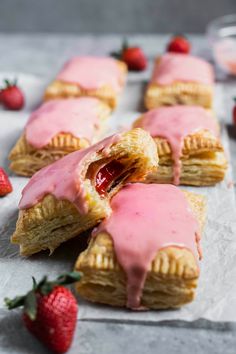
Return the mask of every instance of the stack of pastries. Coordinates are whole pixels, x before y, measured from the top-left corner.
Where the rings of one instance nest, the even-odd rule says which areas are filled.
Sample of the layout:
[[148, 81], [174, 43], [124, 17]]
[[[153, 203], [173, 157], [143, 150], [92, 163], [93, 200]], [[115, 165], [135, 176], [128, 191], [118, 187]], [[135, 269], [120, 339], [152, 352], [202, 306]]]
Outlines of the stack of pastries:
[[200, 272], [199, 261], [202, 257], [201, 240], [206, 214], [206, 199], [199, 194], [181, 190], [177, 185], [208, 186], [213, 185], [223, 180], [227, 167], [227, 162], [220, 138], [220, 128], [212, 108], [214, 81], [214, 74], [210, 64], [201, 59], [187, 55], [169, 53], [159, 57], [155, 62], [153, 74], [145, 95], [145, 104], [148, 111], [137, 118], [130, 130], [101, 139], [101, 133], [112, 110], [116, 107], [118, 96], [125, 82], [126, 68], [124, 63], [110, 58], [76, 57], [69, 61], [45, 91], [45, 102], [31, 115], [21, 136], [9, 155], [11, 169], [18, 174], [32, 177], [22, 192], [16, 229], [11, 239], [12, 243], [19, 244], [21, 256], [29, 256], [37, 252], [48, 249], [51, 253], [62, 243], [74, 237], [84, 238], [84, 232], [92, 229], [87, 249], [79, 255], [74, 268], [82, 273], [81, 281], [76, 285], [77, 292], [89, 301], [138, 310], [176, 308], [193, 301]]

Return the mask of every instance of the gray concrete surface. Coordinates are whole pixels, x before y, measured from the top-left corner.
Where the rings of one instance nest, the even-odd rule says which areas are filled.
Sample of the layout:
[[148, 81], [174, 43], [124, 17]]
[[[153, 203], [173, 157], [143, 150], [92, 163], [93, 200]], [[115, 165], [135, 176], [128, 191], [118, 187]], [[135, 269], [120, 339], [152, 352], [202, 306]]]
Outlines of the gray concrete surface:
[[89, 33], [155, 33], [159, 32], [163, 33], [168, 32], [204, 32], [207, 23], [212, 19], [219, 16], [231, 13], [236, 13], [236, 0], [123, 0], [39, 0], [0, 0], [0, 31], [20, 31], [35, 32], [39, 31], [62, 32]]
[[[141, 354], [145, 353], [152, 354], [190, 354], [236, 354], [236, 325], [227, 323], [213, 323], [201, 320], [193, 323], [177, 322], [161, 323], [155, 326], [101, 322], [95, 322], [79, 321], [77, 328], [74, 342], [69, 354], [121, 354], [122, 352], [130, 354]], [[73, 35], [8, 35], [0, 34], [0, 46], [2, 55], [0, 57], [0, 71], [21, 71], [51, 78], [67, 57], [76, 53], [105, 53], [117, 47], [122, 39], [118, 36], [100, 37], [85, 36], [81, 37]], [[30, 336], [21, 324], [20, 316], [18, 311], [11, 313], [1, 310], [0, 315], [0, 354], [7, 354], [37, 354], [48, 353], [34, 338]], [[130, 38], [134, 43], [142, 44], [151, 59], [156, 53], [164, 48], [167, 38], [162, 36], [136, 36]], [[225, 81], [225, 96], [228, 101], [228, 123], [231, 118], [230, 113], [232, 105], [231, 97], [234, 90], [236, 94], [235, 80], [220, 77]], [[194, 52], [208, 56], [207, 43], [200, 37], [190, 37], [193, 42]], [[236, 130], [230, 125], [231, 145], [233, 156], [234, 169], [236, 172]]]

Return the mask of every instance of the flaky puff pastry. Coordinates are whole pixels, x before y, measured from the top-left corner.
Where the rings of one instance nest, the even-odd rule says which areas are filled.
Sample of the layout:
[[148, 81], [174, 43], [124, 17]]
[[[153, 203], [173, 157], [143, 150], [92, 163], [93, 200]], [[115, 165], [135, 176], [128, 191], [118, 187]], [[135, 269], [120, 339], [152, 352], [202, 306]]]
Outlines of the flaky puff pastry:
[[[41, 148], [36, 148], [27, 141], [25, 132], [20, 137], [11, 151], [8, 157], [10, 164], [9, 168], [15, 173], [22, 176], [30, 177], [42, 168], [54, 162], [70, 153], [87, 147], [91, 145], [89, 141], [83, 137], [79, 138], [74, 136], [70, 133], [62, 133], [58, 134], [45, 146]], [[92, 143], [98, 141], [102, 133], [105, 129], [107, 119], [110, 113], [110, 109], [104, 102], [100, 102], [98, 106], [98, 118], [100, 121], [101, 128], [96, 131]]]
[[[44, 96], [44, 100], [48, 100], [60, 98], [68, 98], [86, 96], [96, 97], [97, 98], [109, 105], [111, 109], [115, 109], [117, 105], [118, 101], [118, 93], [109, 84], [105, 84], [101, 87], [97, 89], [85, 89], [78, 84], [66, 82], [61, 80], [56, 79], [47, 87]], [[116, 60], [118, 68], [119, 68], [121, 76], [120, 87], [122, 88], [124, 85], [127, 72], [127, 67], [125, 63], [121, 61]]]
[[[213, 86], [197, 82], [190, 82], [176, 81], [172, 83], [167, 85], [161, 85], [156, 82], [149, 82], [145, 95], [144, 101], [146, 109], [151, 109], [162, 106], [185, 105], [192, 105], [201, 106], [207, 109], [211, 109], [213, 104]], [[155, 66], [159, 65], [161, 59], [160, 57], [156, 59]]]
[[[222, 144], [219, 139], [211, 135], [211, 133], [207, 131], [198, 131], [200, 132], [188, 136], [184, 139], [184, 143], [182, 151], [181, 164], [180, 184], [184, 185], [203, 186], [207, 186], [214, 185], [223, 180], [227, 169], [227, 162]], [[159, 156], [159, 167], [157, 172], [149, 174], [147, 180], [148, 182], [163, 183], [173, 183], [173, 161], [171, 155], [171, 147], [167, 140], [160, 138], [154, 138], [156, 143]]]
[[[199, 130], [199, 131], [184, 138], [182, 151], [182, 155], [180, 159], [181, 164], [179, 184], [185, 185], [202, 186], [207, 186], [214, 185], [224, 179], [228, 164], [225, 154], [224, 149], [219, 137], [214, 136], [210, 131], [204, 130]], [[173, 183], [174, 179], [174, 162], [172, 158], [172, 151], [170, 143], [166, 139], [159, 137], [153, 137], [156, 144], [159, 158], [159, 168], [153, 173], [149, 174], [146, 180], [149, 183]], [[139, 126], [144, 116], [142, 116], [134, 122], [133, 127], [135, 128]], [[215, 115], [212, 116], [218, 126]], [[219, 125], [217, 130], [220, 130]]]
[[[93, 151], [87, 154], [83, 149], [83, 164], [75, 168], [80, 167], [80, 185], [76, 179], [74, 189], [78, 189], [83, 201], [86, 211], [78, 211], [81, 204], [77, 205], [67, 199], [55, 197], [55, 192], [46, 194], [37, 202], [20, 210], [15, 232], [12, 237], [11, 242], [20, 246], [20, 254], [26, 256], [47, 249], [51, 252], [62, 243], [93, 227], [110, 213], [110, 206], [109, 201], [112, 195], [118, 191], [125, 182], [131, 182], [143, 180], [150, 171], [157, 168], [158, 158], [155, 143], [149, 134], [141, 129], [135, 129], [128, 132], [110, 138], [108, 146], [100, 142], [92, 147]], [[74, 154], [82, 153], [79, 151], [69, 155], [49, 166], [41, 170], [32, 177], [32, 182], [36, 181], [36, 188], [47, 179], [47, 173], [48, 169], [52, 169], [58, 178], [59, 189], [63, 186], [63, 182], [67, 175], [66, 161]], [[111, 179], [110, 183], [106, 187], [106, 192], [101, 194], [96, 188], [97, 176], [101, 169], [109, 165], [113, 161], [118, 162], [122, 167], [121, 171]], [[29, 190], [23, 191], [23, 197], [27, 198], [32, 191], [29, 187]], [[62, 171], [56, 165], [63, 163]], [[73, 174], [73, 170], [69, 175]]]
[[[194, 300], [196, 286], [199, 275], [199, 269], [194, 256], [188, 249], [169, 246], [158, 251], [149, 268], [142, 294], [141, 301], [141, 306], [151, 309], [160, 309], [177, 308]], [[83, 273], [82, 279], [76, 285], [76, 289], [81, 296], [90, 301], [106, 304], [114, 306], [125, 307], [127, 298], [126, 287], [126, 276], [123, 270], [117, 261], [111, 237], [106, 233], [101, 233], [91, 239], [88, 248], [80, 254], [75, 265], [75, 269]], [[205, 219], [205, 202], [204, 197], [188, 192], [184, 191], [190, 206], [194, 214], [198, 220], [202, 231], [203, 230]]]

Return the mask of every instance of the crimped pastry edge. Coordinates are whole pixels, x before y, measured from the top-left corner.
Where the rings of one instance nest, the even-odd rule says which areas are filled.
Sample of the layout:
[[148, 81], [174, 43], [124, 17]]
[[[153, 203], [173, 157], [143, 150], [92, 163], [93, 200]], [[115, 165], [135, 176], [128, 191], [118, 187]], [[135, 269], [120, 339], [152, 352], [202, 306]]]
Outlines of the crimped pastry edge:
[[[193, 300], [195, 295], [195, 290], [199, 273], [199, 269], [192, 252], [184, 248], [170, 246], [160, 250], [151, 264], [149, 268], [141, 302], [142, 305], [149, 308], [158, 309], [172, 308], [179, 307]], [[115, 256], [111, 237], [105, 233], [101, 233], [91, 240], [87, 249], [79, 255], [75, 267], [76, 270], [81, 271], [84, 275], [79, 283], [76, 284], [76, 289], [80, 295], [90, 301], [103, 303], [115, 306], [126, 306], [126, 277], [124, 272], [118, 263]], [[205, 198], [190, 192], [184, 191], [190, 205], [195, 215], [198, 218], [202, 231], [205, 223]], [[100, 273], [96, 279], [96, 272]], [[105, 282], [108, 277], [108, 283]]]
[[[128, 176], [127, 182], [131, 182], [143, 180], [148, 172], [157, 168], [158, 158], [155, 143], [148, 133], [138, 128], [128, 132], [122, 133], [119, 141], [110, 146], [110, 156], [108, 162], [112, 159], [121, 159], [125, 162], [130, 163], [130, 166], [136, 166], [137, 171], [133, 171], [131, 176]], [[31, 237], [34, 244], [34, 235], [38, 227], [41, 227], [44, 218], [38, 218], [41, 209], [47, 210], [50, 216], [49, 220], [57, 219], [59, 223], [55, 226], [60, 232], [60, 220], [54, 212], [55, 208], [50, 208], [50, 202], [47, 206], [48, 195], [35, 205], [25, 210], [20, 211], [15, 233], [13, 235], [11, 241], [20, 245], [20, 250], [22, 255], [29, 255], [43, 249], [49, 248], [51, 252], [59, 245], [57, 239], [55, 244], [49, 240], [48, 245], [44, 243], [43, 247], [35, 245], [25, 246]], [[91, 214], [95, 214], [94, 223], [89, 223], [89, 228], [95, 226], [98, 222], [109, 214], [110, 209], [107, 205], [108, 201], [99, 197], [99, 195], [95, 190], [90, 179], [86, 179], [86, 175], [89, 165], [105, 157], [107, 153], [103, 151], [98, 151], [89, 157], [84, 165], [84, 169], [81, 177], [85, 179], [83, 183], [85, 199]], [[65, 241], [88, 228], [76, 228], [68, 235], [65, 234]], [[47, 235], [48, 222], [46, 222], [43, 233], [45, 238]], [[117, 185], [109, 196], [111, 197], [121, 187]], [[63, 201], [57, 201], [60, 206]], [[95, 213], [100, 208], [98, 215]], [[63, 208], [67, 209], [66, 203]], [[145, 145], [146, 149], [142, 149]], [[46, 205], [44, 202], [46, 199]], [[60, 240], [60, 243], [64, 241]]]
[[[99, 89], [89, 90], [84, 89], [77, 84], [67, 83], [60, 80], [54, 80], [46, 89], [44, 96], [44, 100], [47, 100], [59, 98], [67, 98], [72, 97], [89, 96], [96, 97], [102, 101], [109, 105], [112, 110], [117, 106], [118, 95], [110, 85], [105, 85]], [[127, 67], [125, 63], [116, 59], [117, 65], [118, 65], [122, 75], [122, 78], [120, 84], [122, 88], [125, 83], [125, 79], [127, 72]]]

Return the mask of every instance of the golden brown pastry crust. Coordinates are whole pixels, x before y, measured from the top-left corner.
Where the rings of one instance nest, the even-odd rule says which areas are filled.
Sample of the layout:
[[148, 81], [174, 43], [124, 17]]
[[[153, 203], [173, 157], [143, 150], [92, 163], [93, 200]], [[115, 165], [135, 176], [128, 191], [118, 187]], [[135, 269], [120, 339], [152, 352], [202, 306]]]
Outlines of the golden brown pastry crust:
[[[169, 246], [157, 252], [156, 256], [152, 263], [148, 272], [141, 300], [141, 305], [151, 309], [158, 309], [177, 308], [193, 300], [199, 274], [199, 270], [194, 256], [188, 249]], [[118, 263], [115, 255], [111, 237], [105, 233], [99, 233], [96, 238], [92, 238], [87, 249], [79, 255], [75, 267], [75, 269], [83, 273], [81, 281], [76, 284], [76, 289], [81, 296], [90, 301], [97, 302], [122, 307], [126, 306], [126, 275]], [[185, 191], [184, 192], [195, 215], [198, 219], [202, 230], [203, 230], [205, 219], [205, 202], [204, 197]]]
[[152, 83], [148, 85], [145, 95], [145, 106], [147, 109], [151, 109], [162, 106], [183, 105], [194, 105], [201, 106], [208, 109], [212, 108], [213, 100], [213, 90], [212, 86], [192, 82], [188, 83], [182, 82], [176, 82], [172, 84], [164, 86]]
[[[51, 194], [46, 195], [42, 200], [35, 205], [27, 209], [20, 211], [15, 232], [11, 238], [11, 242], [20, 245], [20, 254], [27, 256], [42, 250], [49, 249], [51, 253], [61, 243], [96, 225], [102, 219], [109, 215], [110, 211], [109, 198], [126, 182], [140, 181], [145, 178], [147, 173], [157, 168], [158, 158], [155, 143], [148, 133], [141, 129], [135, 129], [121, 135], [121, 139], [112, 145], [108, 157], [106, 151], [99, 151], [93, 156], [88, 158], [83, 166], [82, 176], [84, 179], [83, 187], [84, 191], [84, 197], [88, 206], [88, 214], [80, 214], [73, 204], [66, 200], [58, 200]], [[113, 160], [120, 161], [125, 167], [123, 178], [119, 180], [105, 198], [101, 197], [97, 192], [94, 186], [94, 178], [89, 171], [93, 170], [94, 164], [103, 166]]]
[[[184, 185], [203, 186], [213, 185], [223, 180], [226, 172], [228, 163], [220, 139], [214, 136], [207, 130], [202, 130], [190, 135], [185, 138], [182, 151], [181, 166], [180, 184]], [[154, 138], [155, 143], [156, 141], [159, 159], [159, 165], [158, 170], [148, 176], [146, 181], [149, 183], [173, 183], [173, 164], [171, 146], [167, 140], [159, 137]], [[134, 128], [138, 126], [143, 117], [142, 116], [136, 120], [133, 125]], [[216, 119], [214, 115], [212, 119]]]
[[[23, 176], [30, 177], [36, 172], [42, 168], [50, 164], [68, 154], [74, 151], [82, 149], [88, 147], [90, 144], [88, 140], [83, 138], [78, 138], [69, 133], [61, 133], [54, 137], [47, 145], [42, 148], [38, 149], [33, 146], [27, 142], [25, 134], [23, 133], [18, 140], [15, 145], [12, 149], [8, 157], [11, 162], [9, 167], [15, 173]], [[101, 130], [105, 128], [105, 123], [110, 113], [110, 109], [107, 105], [102, 102], [100, 102], [98, 106], [98, 117], [100, 121], [101, 125], [101, 129], [98, 130], [95, 135], [92, 143], [98, 141], [101, 134]]]
[[[116, 107], [118, 98], [117, 92], [115, 92], [113, 88], [109, 85], [105, 85], [99, 89], [93, 90], [88, 90], [84, 89], [78, 85], [72, 83], [68, 83], [58, 80], [54, 80], [47, 88], [44, 95], [44, 99], [47, 100], [61, 98], [68, 98], [84, 96], [88, 96], [95, 97], [101, 100], [110, 106], [111, 109], [114, 109]], [[127, 67], [125, 63], [121, 61], [117, 60], [117, 64], [120, 70], [122, 78], [120, 84], [123, 88], [125, 81], [127, 71]]]
[[[183, 82], [177, 81], [170, 85], [160, 85], [156, 83], [152, 83], [150, 82], [147, 88], [144, 99], [146, 108], [151, 109], [162, 106], [183, 105], [194, 105], [201, 106], [208, 109], [211, 109], [213, 104], [213, 86], [194, 82]], [[159, 56], [156, 60], [154, 65], [157, 66], [161, 59]]]
[[[185, 185], [204, 186], [213, 185], [223, 180], [227, 169], [227, 162], [222, 144], [219, 139], [216, 138], [206, 131], [201, 131], [185, 138], [182, 152], [181, 167], [180, 184]], [[164, 183], [169, 183], [173, 182], [173, 161], [171, 157], [171, 148], [169, 144], [165, 139], [155, 138], [159, 157], [159, 168], [155, 173], [151, 173], [147, 178], [147, 182]]]

